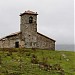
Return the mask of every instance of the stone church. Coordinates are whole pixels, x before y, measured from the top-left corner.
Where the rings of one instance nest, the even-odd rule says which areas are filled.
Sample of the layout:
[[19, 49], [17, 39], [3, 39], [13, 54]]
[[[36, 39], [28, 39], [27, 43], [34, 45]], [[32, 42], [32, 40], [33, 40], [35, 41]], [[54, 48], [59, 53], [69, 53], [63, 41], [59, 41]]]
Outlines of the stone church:
[[25, 11], [25, 12], [20, 14], [20, 32], [14, 33], [4, 37], [0, 39], [0, 48], [37, 48], [44, 49], [55, 50], [55, 40], [44, 35], [38, 32], [37, 31], [37, 14], [38, 16], [37, 12], [35, 12], [28, 10], [29, 11]]

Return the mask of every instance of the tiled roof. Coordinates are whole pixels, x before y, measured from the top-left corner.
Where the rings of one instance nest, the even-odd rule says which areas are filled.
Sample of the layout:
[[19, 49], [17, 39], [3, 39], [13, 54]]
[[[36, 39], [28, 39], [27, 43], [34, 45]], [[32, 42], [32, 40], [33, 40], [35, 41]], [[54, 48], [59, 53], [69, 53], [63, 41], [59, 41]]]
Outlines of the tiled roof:
[[35, 12], [28, 10], [29, 11], [25, 11], [25, 12], [20, 14], [20, 16], [21, 16], [25, 14], [31, 14], [38, 15], [37, 12]]
[[10, 37], [15, 36], [21, 33], [22, 32], [17, 32], [13, 33], [0, 39], [0, 40], [4, 40], [6, 38]]
[[37, 34], [38, 34], [49, 39], [53, 41], [55, 41], [55, 40], [51, 38], [46, 36], [47, 35], [40, 34], [42, 33], [37, 32]]

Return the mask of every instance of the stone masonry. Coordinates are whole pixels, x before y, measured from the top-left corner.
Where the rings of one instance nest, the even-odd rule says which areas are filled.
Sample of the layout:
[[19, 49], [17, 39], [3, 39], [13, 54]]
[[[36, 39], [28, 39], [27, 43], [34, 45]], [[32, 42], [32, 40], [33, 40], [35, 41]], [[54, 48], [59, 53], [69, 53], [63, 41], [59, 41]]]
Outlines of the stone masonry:
[[25, 12], [20, 14], [20, 32], [14, 33], [9, 35], [5, 37], [0, 39], [0, 48], [37, 48], [44, 49], [55, 50], [55, 40], [52, 39], [38, 32], [37, 31], [37, 14], [38, 16], [37, 12], [35, 12], [28, 10], [29, 11], [25, 11]]

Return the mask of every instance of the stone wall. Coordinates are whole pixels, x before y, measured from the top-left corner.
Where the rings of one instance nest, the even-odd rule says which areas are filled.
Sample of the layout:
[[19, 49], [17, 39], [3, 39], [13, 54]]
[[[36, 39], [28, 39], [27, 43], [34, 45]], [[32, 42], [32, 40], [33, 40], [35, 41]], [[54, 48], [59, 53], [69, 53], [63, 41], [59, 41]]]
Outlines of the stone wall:
[[0, 41], [0, 48], [15, 48], [15, 42], [19, 42], [19, 47], [24, 47], [24, 41], [21, 41], [20, 36], [20, 35], [17, 35], [13, 36], [7, 37], [1, 40]]
[[[37, 15], [29, 14], [23, 14], [25, 15], [21, 15], [21, 18], [20, 22], [21, 20], [20, 24], [21, 22], [20, 26], [20, 30], [22, 33], [22, 39], [25, 43], [25, 48], [36, 48], [37, 39], [36, 35], [37, 37]], [[33, 17], [33, 22], [31, 23], [29, 23], [29, 17]]]
[[[44, 49], [55, 50], [55, 41], [37, 32], [37, 37], [36, 35], [37, 39], [37, 42], [35, 43], [36, 42], [31, 42], [31, 39], [29, 40], [30, 39], [27, 40], [26, 38], [27, 42], [26, 43], [29, 41], [31, 43], [28, 43], [27, 45], [29, 49], [30, 48], [34, 48], [34, 44], [37, 44], [36, 47], [37, 48]], [[19, 44], [19, 48], [24, 48], [24, 47], [27, 48], [27, 47], [25, 47], [25, 42], [25, 41], [21, 39], [22, 34], [20, 32], [20, 34], [12, 36], [9, 36], [1, 40], [0, 41], [0, 48], [15, 48], [15, 42], [17, 42], [18, 40]], [[34, 41], [36, 41], [36, 38], [33, 38]], [[28, 38], [30, 38], [29, 36]], [[28, 45], [29, 44], [31, 45]]]
[[[19, 42], [19, 48], [23, 48], [27, 48], [27, 47], [25, 47], [25, 41], [21, 39], [22, 34], [17, 34], [19, 35], [9, 36], [1, 40], [0, 41], [0, 48], [15, 48], [15, 42]], [[37, 43], [36, 48], [44, 49], [55, 50], [55, 41], [37, 32], [37, 37], [36, 35], [37, 40], [36, 45]], [[29, 43], [27, 44], [28, 48], [29, 48], [31, 48], [29, 47], [34, 48], [34, 46], [35, 42], [32, 42], [28, 39], [29, 40], [25, 39], [31, 43]], [[33, 40], [36, 41], [35, 37]], [[29, 38], [30, 38], [30, 37], [29, 36]], [[31, 45], [28, 45], [29, 44]]]
[[37, 33], [37, 48], [45, 49], [54, 50], [55, 50], [55, 40], [53, 40], [39, 33]]

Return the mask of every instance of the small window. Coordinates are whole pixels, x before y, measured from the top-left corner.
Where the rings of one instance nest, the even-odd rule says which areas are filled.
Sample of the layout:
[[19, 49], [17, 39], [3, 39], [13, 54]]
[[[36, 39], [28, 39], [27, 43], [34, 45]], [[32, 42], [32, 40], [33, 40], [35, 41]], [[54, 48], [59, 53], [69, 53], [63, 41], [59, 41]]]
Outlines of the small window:
[[33, 17], [31, 15], [29, 18], [29, 23], [33, 23]]

